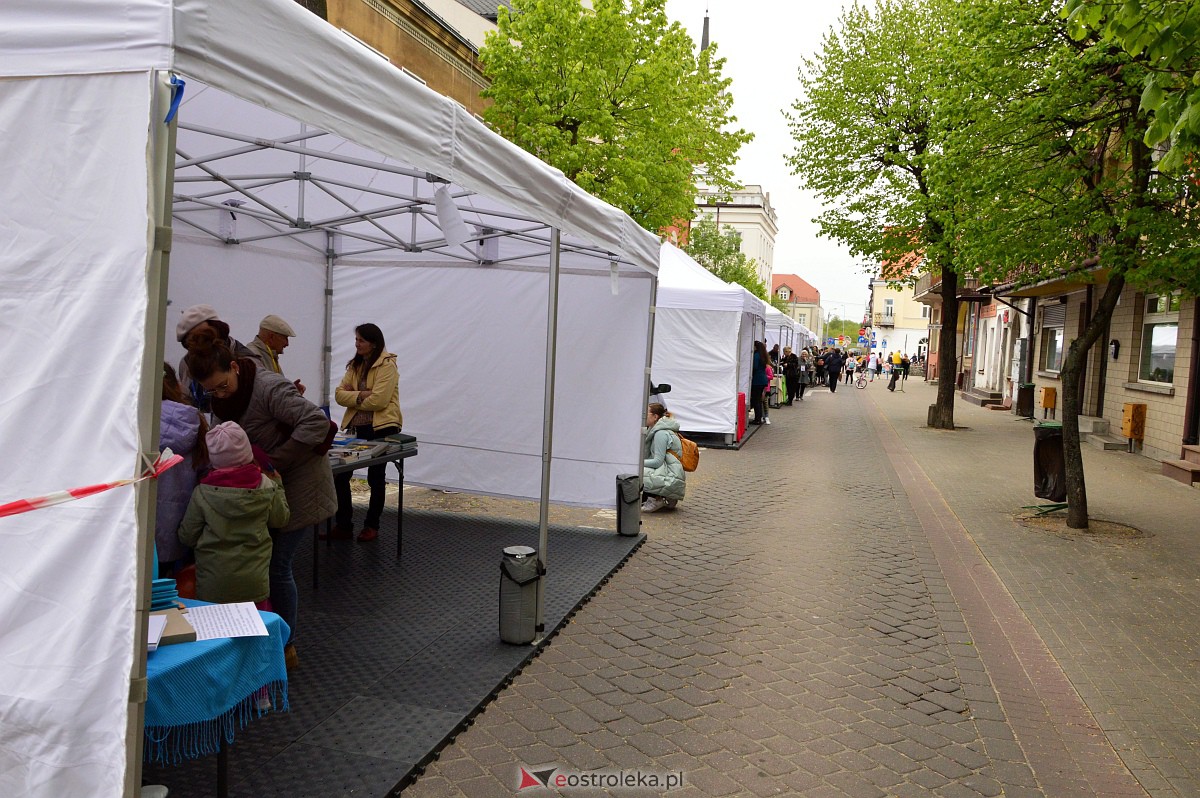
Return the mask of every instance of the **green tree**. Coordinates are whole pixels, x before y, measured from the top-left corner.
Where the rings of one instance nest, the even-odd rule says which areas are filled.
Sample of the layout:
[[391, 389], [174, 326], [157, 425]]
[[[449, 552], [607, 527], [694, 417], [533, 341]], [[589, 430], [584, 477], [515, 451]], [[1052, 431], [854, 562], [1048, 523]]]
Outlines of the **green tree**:
[[1186, 166], [1195, 167], [1191, 157], [1200, 150], [1200, 42], [1200, 3], [1195, 0], [1068, 0], [1061, 13], [1067, 20], [1071, 35], [1079, 41], [1097, 33], [1107, 41], [1114, 41], [1132, 56], [1142, 58], [1146, 69], [1140, 108], [1150, 115], [1143, 142], [1152, 148], [1164, 143], [1167, 150], [1157, 167], [1164, 171], [1177, 171]]
[[640, 224], [653, 232], [693, 216], [697, 168], [703, 166], [706, 182], [719, 189], [737, 188], [731, 172], [739, 148], [753, 136], [735, 126], [728, 80], [721, 76], [724, 62], [712, 47], [700, 53], [679, 23], [668, 23], [663, 0], [595, 0], [588, 9], [578, 0], [513, 0], [511, 9], [499, 8], [498, 31], [488, 35], [479, 55], [491, 84], [482, 94], [494, 102], [484, 111], [485, 120], [505, 137], [550, 164], [586, 190], [630, 214]]
[[[842, 241], [854, 255], [885, 266], [912, 262], [919, 254], [928, 270], [941, 275], [943, 309], [937, 402], [930, 408], [928, 424], [937, 428], [954, 429], [958, 267], [955, 258], [955, 239], [946, 232], [947, 221], [953, 219], [953, 196], [930, 185], [930, 166], [938, 161], [947, 132], [939, 92], [951, 69], [941, 53], [950, 38], [943, 29], [943, 19], [925, 4], [900, 0], [880, 0], [873, 10], [856, 3], [842, 14], [839, 27], [827, 33], [819, 53], [805, 60], [800, 71], [802, 94], [787, 117], [797, 147], [787, 161], [804, 186], [820, 195], [827, 208], [816, 220], [821, 234]], [[915, 276], [896, 270], [884, 274], [893, 284], [915, 280]]]
[[741, 236], [733, 227], [726, 225], [720, 231], [714, 221], [702, 220], [693, 223], [688, 234], [687, 244], [683, 248], [692, 258], [724, 281], [741, 285], [761, 299], [768, 299], [768, 290], [764, 282], [758, 277], [756, 261], [747, 257], [741, 250]]
[[961, 77], [948, 104], [958, 117], [933, 183], [948, 187], [963, 210], [953, 225], [960, 263], [990, 282], [1029, 284], [1050, 278], [1090, 283], [1102, 267], [1105, 287], [1085, 321], [1084, 330], [1070, 344], [1061, 370], [1069, 527], [1087, 528], [1088, 508], [1078, 428], [1082, 375], [1089, 349], [1105, 332], [1125, 284], [1146, 288], [1180, 287], [1194, 293], [1200, 286], [1194, 262], [1198, 238], [1193, 184], [1156, 171], [1152, 152], [1143, 139], [1148, 118], [1140, 102], [1148, 68], [1146, 55], [1134, 56], [1096, 35], [1073, 38], [1055, 0], [945, 0], [944, 11], [955, 20], [961, 42], [951, 55]]

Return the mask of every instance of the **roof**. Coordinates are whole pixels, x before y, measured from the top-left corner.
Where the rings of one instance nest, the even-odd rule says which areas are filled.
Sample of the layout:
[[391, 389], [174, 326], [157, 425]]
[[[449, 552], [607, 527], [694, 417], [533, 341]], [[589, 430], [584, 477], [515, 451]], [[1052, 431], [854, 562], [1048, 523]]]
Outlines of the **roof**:
[[820, 304], [820, 292], [805, 280], [794, 274], [774, 274], [772, 278], [772, 294], [776, 294], [780, 288], [786, 286], [791, 292], [797, 303], [814, 304]]
[[468, 8], [478, 14], [490, 20], [495, 21], [498, 15], [498, 7], [502, 5], [511, 8], [509, 0], [456, 0], [462, 5]]

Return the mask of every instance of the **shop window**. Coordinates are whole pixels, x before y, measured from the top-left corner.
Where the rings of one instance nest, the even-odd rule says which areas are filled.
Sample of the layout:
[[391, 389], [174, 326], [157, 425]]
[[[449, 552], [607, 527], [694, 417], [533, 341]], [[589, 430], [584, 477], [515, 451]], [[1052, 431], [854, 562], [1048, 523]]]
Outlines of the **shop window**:
[[1178, 334], [1178, 320], [1181, 294], [1175, 293], [1147, 296], [1144, 311], [1139, 371], [1139, 381], [1173, 384], [1176, 349]]

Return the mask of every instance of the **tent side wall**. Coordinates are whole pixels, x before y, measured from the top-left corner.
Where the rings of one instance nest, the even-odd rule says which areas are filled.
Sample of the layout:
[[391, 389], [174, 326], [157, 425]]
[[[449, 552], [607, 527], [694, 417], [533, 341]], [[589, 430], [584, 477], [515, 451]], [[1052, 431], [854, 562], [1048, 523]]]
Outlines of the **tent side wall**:
[[[401, 406], [405, 431], [418, 437], [421, 454], [407, 462], [404, 476], [409, 483], [520, 498], [537, 498], [539, 492], [546, 335], [546, 271], [493, 268], [397, 265], [385, 266], [339, 266], [335, 268], [333, 334], [334, 364], [350, 359], [355, 326], [369, 320], [381, 326], [390, 351], [398, 355]], [[621, 275], [618, 295], [612, 295], [608, 272], [565, 271], [561, 276], [551, 500], [562, 503], [609, 507], [615, 505], [614, 476], [637, 466], [641, 455], [638, 419], [643, 418], [644, 358], [651, 277], [641, 274]], [[336, 367], [331, 376], [336, 386], [344, 371]], [[334, 407], [334, 419], [340, 422], [342, 409]]]
[[[149, 136], [153, 77], [145, 72], [0, 80], [0, 129], [5, 130], [5, 146], [0, 149], [0, 202], [6, 213], [6, 243], [0, 250], [0, 374], [0, 452], [0, 481], [7, 501], [131, 477], [141, 470], [139, 452], [154, 445], [139, 438], [139, 397], [144, 359], [154, 349], [146, 339], [148, 311], [147, 265], [152, 227], [149, 212]], [[137, 513], [134, 489], [120, 488], [4, 519], [0, 543], [0, 616], [5, 620], [0, 642], [0, 761], [0, 793], [7, 795], [118, 795], [125, 784], [126, 728], [135, 635]]]
[[665, 397], [669, 409], [684, 431], [734, 435], [737, 429], [738, 330], [741, 314], [735, 311], [689, 309], [660, 307], [656, 313], [652, 375], [655, 382], [672, 384], [672, 392]]

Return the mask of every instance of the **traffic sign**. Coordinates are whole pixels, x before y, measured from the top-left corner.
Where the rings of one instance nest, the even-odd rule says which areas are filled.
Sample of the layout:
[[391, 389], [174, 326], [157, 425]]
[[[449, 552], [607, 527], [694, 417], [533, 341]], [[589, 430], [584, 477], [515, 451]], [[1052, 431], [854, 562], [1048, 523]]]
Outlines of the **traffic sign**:
[[867, 339], [864, 335], [860, 335], [857, 342], [860, 344], [865, 344], [867, 343]]
[[826, 345], [830, 346], [834, 346], [835, 342], [833, 338], [828, 338], [826, 344]]
[[866, 332], [866, 328], [860, 328], [859, 333], [859, 337], [865, 336]]

